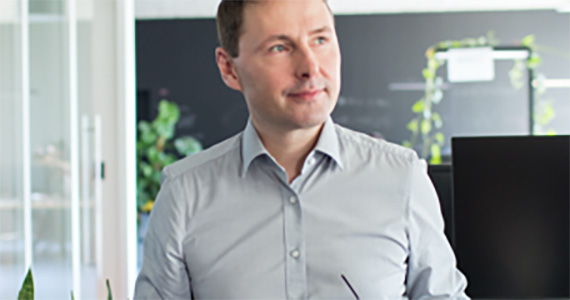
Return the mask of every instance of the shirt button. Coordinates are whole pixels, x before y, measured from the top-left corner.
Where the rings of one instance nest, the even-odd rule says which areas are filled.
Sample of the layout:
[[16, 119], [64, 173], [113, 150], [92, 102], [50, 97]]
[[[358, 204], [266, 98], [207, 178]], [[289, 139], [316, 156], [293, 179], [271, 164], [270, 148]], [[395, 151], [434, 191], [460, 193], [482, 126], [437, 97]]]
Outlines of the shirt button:
[[289, 201], [291, 204], [295, 204], [297, 202], [297, 198], [295, 196], [291, 196], [289, 199]]
[[300, 254], [300, 252], [296, 249], [292, 251], [291, 251], [290, 255], [294, 258], [296, 259], [299, 258]]
[[312, 165], [316, 163], [316, 158], [312, 157], [308, 160], [308, 165]]

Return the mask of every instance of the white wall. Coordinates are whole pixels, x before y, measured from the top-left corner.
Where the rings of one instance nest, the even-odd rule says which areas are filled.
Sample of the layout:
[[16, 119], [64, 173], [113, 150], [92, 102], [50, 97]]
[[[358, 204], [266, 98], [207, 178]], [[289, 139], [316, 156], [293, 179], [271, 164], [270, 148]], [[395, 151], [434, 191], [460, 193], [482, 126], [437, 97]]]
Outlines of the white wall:
[[[545, 9], [569, 9], [570, 1], [566, 0], [441, 0], [437, 1], [431, 0], [337, 0], [328, 0], [331, 8], [335, 14], [361, 14], [384, 13], [429, 12], [476, 11], [528, 10]], [[135, 18], [141, 19], [198, 18], [207, 18], [214, 17], [220, 0], [135, 0]]]

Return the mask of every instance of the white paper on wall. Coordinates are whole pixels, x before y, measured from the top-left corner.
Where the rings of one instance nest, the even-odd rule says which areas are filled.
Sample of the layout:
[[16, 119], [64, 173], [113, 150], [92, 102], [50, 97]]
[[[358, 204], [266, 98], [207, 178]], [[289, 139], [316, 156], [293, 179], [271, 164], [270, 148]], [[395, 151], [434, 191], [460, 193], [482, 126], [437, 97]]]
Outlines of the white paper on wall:
[[482, 47], [478, 48], [472, 48], [450, 49], [447, 52], [447, 66], [448, 82], [465, 82], [492, 81], [495, 77], [495, 69], [493, 55], [493, 49], [488, 47]]

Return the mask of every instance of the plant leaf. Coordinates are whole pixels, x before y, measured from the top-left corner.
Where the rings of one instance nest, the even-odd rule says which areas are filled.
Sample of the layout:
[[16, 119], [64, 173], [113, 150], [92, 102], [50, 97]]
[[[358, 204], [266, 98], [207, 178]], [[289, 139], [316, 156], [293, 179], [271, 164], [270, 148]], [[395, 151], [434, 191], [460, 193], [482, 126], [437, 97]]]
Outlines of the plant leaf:
[[144, 144], [149, 145], [153, 144], [155, 143], [157, 138], [157, 134], [151, 130], [147, 130], [149, 131], [142, 131], [140, 134], [140, 139]]
[[538, 67], [541, 63], [541, 59], [540, 55], [539, 55], [534, 52], [533, 53], [529, 59], [527, 61], [527, 67], [530, 69], [534, 69]]
[[432, 127], [431, 124], [430, 120], [426, 119], [424, 119], [421, 124], [421, 130], [422, 134], [428, 134], [430, 132]]
[[149, 122], [142, 120], [144, 121], [140, 121], [138, 125], [138, 128], [141, 133], [147, 132], [151, 130], [151, 126]]
[[33, 300], [34, 298], [34, 285], [32, 272], [30, 267], [29, 269], [23, 283], [18, 295], [18, 300]]
[[546, 105], [545, 104], [544, 111], [542, 116], [542, 120], [543, 124], [546, 124], [550, 122], [555, 116], [555, 112], [553, 107], [550, 103]]
[[430, 59], [434, 57], [435, 57], [435, 49], [432, 47], [431, 47], [427, 49], [425, 54], [426, 58]]
[[417, 133], [418, 131], [418, 119], [414, 119], [408, 123], [407, 128], [414, 133]]
[[451, 45], [452, 48], [458, 48], [462, 47], [462, 43], [459, 41], [453, 41]]
[[159, 161], [159, 156], [160, 152], [154, 147], [152, 147], [147, 149], [146, 154], [148, 159], [151, 163], [152, 164]]
[[443, 93], [441, 89], [437, 88], [433, 93], [432, 99], [433, 103], [437, 104], [441, 101], [443, 97]]
[[174, 141], [174, 145], [179, 154], [182, 155], [187, 156], [198, 152], [202, 150], [202, 144], [195, 138], [190, 136], [186, 136], [186, 137], [179, 138]]
[[522, 44], [523, 46], [532, 47], [532, 44], [533, 46], [535, 40], [535, 36], [532, 34], [525, 36], [522, 40]]
[[412, 106], [412, 112], [416, 113], [420, 113], [423, 112], [424, 108], [424, 100], [423, 98], [419, 100]]
[[153, 128], [155, 129], [158, 134], [166, 139], [170, 139], [174, 136], [175, 126], [178, 121], [180, 116], [180, 112], [178, 106], [174, 103], [169, 102], [166, 100], [162, 100], [159, 104], [159, 113], [156, 119], [152, 123]]
[[486, 37], [482, 36], [480, 36], [477, 40], [478, 45], [480, 46], [484, 46], [488, 45]]
[[431, 147], [431, 156], [430, 163], [433, 164], [441, 164], [442, 160], [441, 159], [441, 147], [437, 144], [432, 144]]
[[439, 145], [443, 145], [445, 141], [445, 137], [444, 137], [443, 133], [439, 132], [434, 135], [436, 136], [434, 136], [436, 141], [437, 141]]
[[435, 112], [434, 112], [432, 116], [432, 118], [434, 122], [435, 127], [439, 129], [440, 128], [441, 128], [443, 124], [442, 119], [439, 113]]
[[106, 279], [106, 284], [108, 293], [107, 300], [113, 300], [112, 292], [111, 289], [109, 279]]
[[153, 170], [152, 166], [144, 162], [143, 161], [140, 165], [144, 177], [150, 177], [152, 175], [153, 171]]
[[148, 201], [139, 209], [143, 212], [150, 212], [152, 210], [154, 203], [154, 201], [150, 201], [150, 200]]
[[435, 77], [435, 73], [431, 70], [427, 68], [423, 69], [422, 73], [423, 77], [427, 80], [433, 79]]
[[486, 34], [487, 40], [489, 45], [494, 46], [498, 44], [499, 40], [496, 38], [495, 33], [493, 30], [489, 30], [491, 31], [488, 31], [487, 36]]
[[434, 56], [434, 58], [430, 58], [428, 61], [428, 69], [433, 70], [437, 69], [439, 67], [439, 63], [438, 62], [435, 58]]

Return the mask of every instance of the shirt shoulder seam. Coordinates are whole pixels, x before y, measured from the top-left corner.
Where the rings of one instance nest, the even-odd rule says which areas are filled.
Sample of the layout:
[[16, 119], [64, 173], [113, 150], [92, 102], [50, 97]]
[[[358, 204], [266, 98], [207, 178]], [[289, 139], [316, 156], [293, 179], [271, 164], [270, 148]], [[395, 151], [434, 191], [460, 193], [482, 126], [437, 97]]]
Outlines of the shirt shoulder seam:
[[342, 145], [343, 139], [353, 143], [360, 145], [364, 145], [375, 149], [380, 151], [380, 152], [396, 156], [406, 160], [412, 165], [418, 158], [417, 154], [414, 150], [386, 141], [387, 140], [372, 137], [360, 132], [349, 129], [339, 125], [335, 124], [337, 133]]
[[166, 176], [168, 180], [174, 180], [191, 171], [213, 162], [227, 155], [230, 155], [234, 151], [241, 146], [243, 132], [241, 132], [232, 137], [213, 146], [207, 149], [181, 159], [178, 161], [164, 168], [163, 172]]

